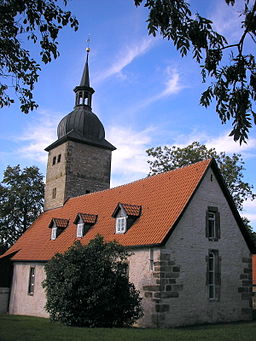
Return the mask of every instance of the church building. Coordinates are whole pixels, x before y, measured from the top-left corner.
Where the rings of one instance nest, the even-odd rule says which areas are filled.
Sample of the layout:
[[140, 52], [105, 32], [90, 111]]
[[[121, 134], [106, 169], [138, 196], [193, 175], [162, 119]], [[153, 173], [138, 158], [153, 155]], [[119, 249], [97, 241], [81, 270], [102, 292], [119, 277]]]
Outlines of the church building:
[[45, 210], [21, 237], [1, 258], [0, 263], [10, 259], [13, 269], [9, 288], [5, 288], [10, 294], [6, 309], [11, 314], [27, 315], [47, 317], [48, 315], [44, 308], [46, 301], [45, 293], [41, 284], [45, 277], [44, 264], [58, 252], [63, 253], [78, 239], [85, 245], [99, 233], [107, 241], [115, 240], [128, 247], [133, 253], [129, 259], [129, 279], [141, 293], [144, 315], [138, 322], [138, 326], [162, 328], [197, 324], [252, 320], [251, 293], [252, 277], [251, 260], [254, 249], [241, 218], [229, 193], [215, 161], [211, 158], [182, 168], [149, 177], [110, 189], [111, 163], [111, 154], [116, 148], [105, 139], [104, 125], [92, 111], [92, 98], [94, 91], [90, 84], [87, 50], [87, 57], [80, 85], [75, 87], [75, 109], [60, 121], [57, 131], [58, 139], [46, 148], [48, 155], [45, 194]]

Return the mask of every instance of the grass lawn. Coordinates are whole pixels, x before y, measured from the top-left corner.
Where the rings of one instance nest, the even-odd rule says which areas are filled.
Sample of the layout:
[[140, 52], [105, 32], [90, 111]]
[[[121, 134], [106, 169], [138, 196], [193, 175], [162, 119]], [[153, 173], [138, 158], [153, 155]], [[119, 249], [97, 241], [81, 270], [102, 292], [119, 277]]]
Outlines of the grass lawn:
[[212, 325], [171, 329], [143, 329], [131, 328], [127, 329], [81, 328], [68, 327], [55, 323], [51, 323], [48, 319], [24, 316], [6, 315], [0, 315], [0, 341], [57, 341], [61, 340], [70, 341], [78, 341], [82, 340], [91, 341], [165, 341], [217, 341], [256, 341], [256, 321], [247, 323], [240, 323]]

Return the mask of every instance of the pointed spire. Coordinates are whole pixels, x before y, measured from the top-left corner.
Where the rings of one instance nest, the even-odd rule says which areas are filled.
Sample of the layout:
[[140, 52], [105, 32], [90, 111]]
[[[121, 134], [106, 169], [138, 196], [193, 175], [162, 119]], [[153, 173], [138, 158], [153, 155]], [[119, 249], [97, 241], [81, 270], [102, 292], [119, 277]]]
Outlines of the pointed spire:
[[88, 46], [86, 49], [87, 54], [86, 61], [83, 73], [80, 84], [80, 86], [90, 87], [89, 72], [88, 58], [90, 50], [90, 49]]
[[[86, 61], [83, 72], [81, 80], [80, 85], [75, 87], [74, 92], [76, 93], [75, 106], [81, 106], [81, 105], [90, 107], [91, 109], [92, 97], [93, 92], [94, 94], [94, 89], [90, 87], [89, 71], [88, 58], [90, 50], [89, 45], [86, 49], [87, 56], [86, 57]], [[89, 39], [87, 41], [89, 44]]]

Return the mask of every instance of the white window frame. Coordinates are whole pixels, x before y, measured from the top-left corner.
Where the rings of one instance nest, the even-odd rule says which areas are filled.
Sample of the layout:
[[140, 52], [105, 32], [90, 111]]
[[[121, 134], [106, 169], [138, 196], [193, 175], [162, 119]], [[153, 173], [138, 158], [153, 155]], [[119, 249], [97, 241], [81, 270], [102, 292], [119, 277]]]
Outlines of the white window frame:
[[[208, 228], [209, 238], [210, 240], [215, 239], [217, 234], [216, 231], [216, 212], [210, 211], [208, 211]], [[212, 233], [212, 235], [210, 235], [210, 230]], [[210, 225], [212, 224], [212, 226]], [[211, 226], [211, 229], [210, 227]]]
[[57, 227], [55, 226], [52, 227], [51, 236], [51, 240], [55, 240], [57, 237]]
[[127, 217], [117, 217], [116, 220], [116, 232], [117, 234], [121, 234], [126, 232], [127, 224]]
[[77, 226], [77, 238], [79, 238], [83, 237], [84, 227], [84, 223], [78, 223]]
[[213, 251], [209, 252], [208, 265], [208, 294], [209, 300], [216, 300], [216, 255]]

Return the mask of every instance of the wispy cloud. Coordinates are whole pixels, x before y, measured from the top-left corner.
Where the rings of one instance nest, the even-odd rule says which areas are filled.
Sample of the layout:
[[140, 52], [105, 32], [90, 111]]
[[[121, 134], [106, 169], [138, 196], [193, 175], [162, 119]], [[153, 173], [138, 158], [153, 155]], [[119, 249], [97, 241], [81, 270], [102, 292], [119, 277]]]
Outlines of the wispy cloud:
[[53, 113], [46, 110], [40, 110], [36, 118], [32, 119], [31, 121], [24, 131], [18, 138], [18, 141], [22, 142], [22, 147], [18, 148], [17, 153], [23, 157], [27, 159], [35, 160], [39, 162], [46, 163], [47, 159], [47, 154], [44, 150], [46, 147], [56, 140], [56, 128], [61, 118], [60, 114]]
[[113, 152], [112, 163], [112, 180], [111, 187], [129, 182], [146, 176], [148, 173], [147, 157], [145, 151], [148, 147], [151, 142], [152, 137], [151, 137], [154, 132], [154, 128], [148, 128], [142, 131], [137, 131], [132, 128], [120, 126], [113, 126], [108, 129], [109, 133], [107, 138], [111, 141], [115, 141], [114, 145], [118, 148]]
[[241, 27], [241, 19], [239, 16], [242, 11], [242, 6], [245, 3], [243, 2], [236, 1], [234, 5], [235, 6], [227, 5], [225, 1], [220, 0], [215, 2], [215, 9], [210, 17], [213, 22], [214, 28], [216, 31], [224, 35], [229, 39], [229, 43], [233, 42], [238, 39], [241, 35], [242, 30]]
[[124, 74], [122, 73], [123, 69], [131, 63], [132, 63], [134, 59], [142, 55], [148, 51], [152, 48], [156, 41], [156, 39], [150, 38], [148, 37], [143, 39], [135, 44], [131, 44], [123, 46], [117, 58], [111, 66], [107, 69], [103, 71], [99, 74], [95, 76], [95, 83], [100, 82], [114, 75], [117, 75], [118, 77], [125, 78]]
[[[112, 161], [112, 186], [120, 185], [146, 176], [148, 172], [147, 159], [145, 151], [149, 146], [154, 129], [150, 127], [141, 131], [137, 131], [132, 128], [120, 126], [111, 126], [106, 129], [108, 133], [107, 139], [112, 142], [117, 148], [117, 150], [113, 152]], [[27, 126], [24, 133], [17, 139], [22, 145], [16, 152], [24, 158], [39, 162], [46, 165], [47, 159], [47, 154], [44, 150], [46, 147], [56, 140], [56, 127], [61, 118], [58, 114], [47, 111], [41, 111], [36, 119]]]
[[228, 131], [225, 131], [224, 133], [217, 136], [212, 136], [207, 133], [203, 131], [194, 130], [189, 134], [183, 135], [185, 134], [177, 134], [174, 139], [174, 144], [180, 147], [183, 147], [188, 145], [195, 141], [205, 144], [209, 148], [215, 148], [217, 152], [224, 152], [230, 154], [235, 153], [239, 153], [243, 155], [243, 157], [256, 157], [256, 138], [249, 138], [247, 143], [241, 145], [233, 140], [233, 137], [230, 137]]
[[210, 147], [214, 147], [217, 151], [217, 152], [236, 153], [240, 153], [248, 156], [252, 153], [254, 153], [254, 158], [256, 155], [255, 149], [256, 147], [256, 138], [250, 138], [246, 144], [244, 143], [241, 145], [233, 140], [233, 137], [228, 136], [228, 132], [226, 132], [226, 134], [215, 137], [210, 137], [205, 141], [206, 145]]
[[154, 95], [144, 99], [133, 107], [131, 110], [136, 111], [149, 105], [162, 99], [178, 93], [183, 89], [187, 87], [181, 83], [181, 78], [179, 72], [174, 68], [172, 68], [168, 67], [164, 72], [164, 74], [166, 78], [163, 89], [158, 93]]

